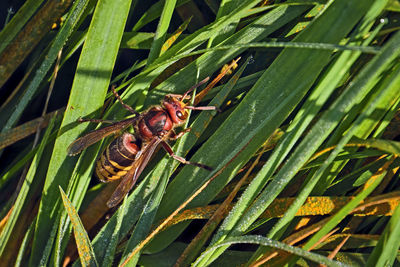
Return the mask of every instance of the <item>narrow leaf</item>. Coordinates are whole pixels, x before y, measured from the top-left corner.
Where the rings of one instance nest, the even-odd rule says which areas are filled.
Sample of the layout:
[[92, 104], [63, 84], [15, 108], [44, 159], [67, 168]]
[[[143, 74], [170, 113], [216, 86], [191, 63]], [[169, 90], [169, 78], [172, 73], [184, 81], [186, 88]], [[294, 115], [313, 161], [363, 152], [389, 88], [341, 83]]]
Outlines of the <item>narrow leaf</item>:
[[96, 258], [90, 241], [87, 233], [81, 221], [77, 212], [72, 204], [68, 198], [60, 186], [59, 189], [61, 194], [65, 209], [66, 209], [74, 229], [74, 234], [79, 254], [81, 262], [83, 266], [98, 266]]

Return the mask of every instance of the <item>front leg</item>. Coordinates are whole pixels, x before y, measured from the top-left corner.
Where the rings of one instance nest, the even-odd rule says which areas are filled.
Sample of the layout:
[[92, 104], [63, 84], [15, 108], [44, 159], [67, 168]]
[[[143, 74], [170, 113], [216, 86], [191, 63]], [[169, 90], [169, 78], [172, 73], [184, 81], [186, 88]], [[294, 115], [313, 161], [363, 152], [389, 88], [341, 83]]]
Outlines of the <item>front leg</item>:
[[171, 130], [171, 133], [169, 137], [167, 137], [171, 140], [176, 140], [183, 136], [185, 134], [191, 131], [191, 128], [187, 128], [183, 130], [180, 133], [176, 134], [174, 130]]
[[162, 141], [161, 144], [162, 146], [171, 157], [180, 162], [184, 164], [196, 166], [207, 170], [210, 171], [214, 170], [213, 169], [213, 168], [203, 164], [194, 162], [187, 161], [186, 159], [177, 155], [175, 155], [171, 147], [164, 141]]

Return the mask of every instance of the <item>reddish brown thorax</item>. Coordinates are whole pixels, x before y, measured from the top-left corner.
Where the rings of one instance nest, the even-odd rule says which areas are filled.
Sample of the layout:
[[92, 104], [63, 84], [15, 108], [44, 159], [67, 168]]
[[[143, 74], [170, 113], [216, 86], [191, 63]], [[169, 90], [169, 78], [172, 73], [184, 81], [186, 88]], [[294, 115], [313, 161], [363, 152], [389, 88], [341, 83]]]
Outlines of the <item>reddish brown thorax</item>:
[[161, 137], [169, 133], [168, 132], [172, 129], [186, 120], [187, 114], [181, 101], [176, 98], [172, 96], [167, 95], [162, 103], [162, 106], [156, 106], [149, 109], [138, 123], [137, 127], [139, 131], [142, 138], [149, 140], [156, 136]]
[[143, 117], [138, 124], [138, 129], [142, 137], [146, 139], [150, 139], [156, 136], [162, 136], [170, 130], [172, 129], [172, 122], [167, 112], [160, 107], [154, 107], [149, 109]]

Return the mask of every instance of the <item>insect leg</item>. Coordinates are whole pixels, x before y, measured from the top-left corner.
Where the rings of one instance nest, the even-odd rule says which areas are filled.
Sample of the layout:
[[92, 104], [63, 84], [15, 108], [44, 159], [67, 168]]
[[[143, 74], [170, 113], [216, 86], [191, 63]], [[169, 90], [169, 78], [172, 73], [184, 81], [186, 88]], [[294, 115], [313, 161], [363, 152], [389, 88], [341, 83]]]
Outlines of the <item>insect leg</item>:
[[183, 130], [178, 134], [176, 134], [174, 130], [171, 130], [171, 134], [172, 132], [171, 136], [169, 136], [170, 141], [171, 140], [175, 140], [178, 139], [184, 135], [185, 134], [191, 131], [191, 128], [187, 128]]
[[107, 123], [111, 124], [116, 122], [111, 120], [93, 119], [85, 118], [80, 118], [76, 121], [81, 122], [85, 122], [100, 123]]
[[208, 81], [210, 77], [207, 77], [201, 81], [197, 84], [193, 86], [187, 91], [185, 92], [183, 96], [181, 96], [181, 98], [182, 100], [186, 98], [187, 95], [195, 89]]
[[[182, 98], [182, 95], [178, 94], [168, 94], [167, 96], [173, 97], [176, 98]], [[188, 97], [184, 98], [186, 99], [190, 99], [189, 95]]]
[[191, 92], [198, 87], [205, 83], [209, 80], [209, 77], [207, 77], [201, 81], [197, 84], [193, 86], [188, 90], [183, 94], [185, 95], [175, 94], [169, 94], [166, 96], [174, 97], [179, 99], [181, 100], [188, 99], [192, 98], [189, 95], [190, 91]]
[[195, 106], [197, 107], [193, 106], [185, 106], [185, 109], [198, 110], [217, 110], [218, 112], [222, 112], [221, 111], [218, 107], [214, 106]]
[[181, 163], [189, 165], [193, 165], [207, 170], [210, 171], [211, 171], [214, 169], [206, 165], [199, 163], [187, 161], [186, 159], [177, 155], [175, 155], [171, 147], [164, 141], [162, 141], [161, 144], [163, 147], [167, 152], [170, 156], [176, 160], [180, 161]]
[[131, 107], [123, 102], [119, 95], [115, 90], [115, 85], [112, 85], [111, 89], [113, 93], [121, 104], [122, 104], [123, 107], [132, 113], [136, 115], [138, 115], [140, 114]]

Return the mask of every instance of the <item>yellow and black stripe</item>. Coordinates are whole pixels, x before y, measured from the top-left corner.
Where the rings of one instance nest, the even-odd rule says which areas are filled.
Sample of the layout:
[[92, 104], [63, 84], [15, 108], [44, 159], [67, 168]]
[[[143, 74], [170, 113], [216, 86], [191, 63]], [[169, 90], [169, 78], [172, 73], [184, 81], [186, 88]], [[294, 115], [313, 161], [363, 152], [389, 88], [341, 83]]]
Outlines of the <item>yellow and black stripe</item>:
[[98, 160], [97, 160], [95, 173], [98, 178], [103, 182], [108, 182], [120, 179], [132, 168], [132, 164], [138, 151], [139, 151], [139, 147], [133, 135], [126, 133], [113, 140], [107, 148], [103, 152]]

